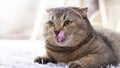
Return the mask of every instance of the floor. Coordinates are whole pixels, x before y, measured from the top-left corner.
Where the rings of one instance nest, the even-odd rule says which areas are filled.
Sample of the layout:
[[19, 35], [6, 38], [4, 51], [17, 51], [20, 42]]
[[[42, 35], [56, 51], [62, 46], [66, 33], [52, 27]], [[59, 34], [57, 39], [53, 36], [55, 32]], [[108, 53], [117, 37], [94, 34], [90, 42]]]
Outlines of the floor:
[[44, 51], [45, 53], [44, 46], [43, 47], [44, 43], [40, 41], [36, 41], [22, 40], [0, 40], [0, 68], [66, 68], [66, 65], [62, 63], [55, 64], [49, 63], [47, 65], [39, 64], [33, 62], [35, 57], [40, 56], [38, 55], [43, 55]]
[[[21, 40], [0, 40], [0, 68], [67, 68], [67, 65], [66, 65], [62, 63], [55, 64], [51, 63], [46, 64], [46, 65], [34, 63], [33, 61], [35, 57], [40, 56], [38, 55], [43, 55], [45, 53], [44, 44], [42, 41], [37, 41]], [[116, 68], [112, 66], [111, 66], [110, 68]], [[120, 68], [120, 67], [116, 67], [119, 68]]]

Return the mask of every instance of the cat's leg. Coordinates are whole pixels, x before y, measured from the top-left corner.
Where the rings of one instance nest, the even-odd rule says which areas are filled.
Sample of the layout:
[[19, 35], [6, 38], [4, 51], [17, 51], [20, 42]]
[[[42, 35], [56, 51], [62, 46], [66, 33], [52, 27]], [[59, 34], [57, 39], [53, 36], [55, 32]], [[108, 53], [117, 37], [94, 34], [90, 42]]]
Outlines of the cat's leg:
[[40, 57], [41, 56], [36, 57], [34, 60], [35, 63], [44, 64], [46, 64], [50, 62], [54, 63], [58, 63], [56, 61], [51, 58], [46, 54], [45, 55]]
[[69, 62], [69, 64], [68, 62], [69, 68], [102, 68], [100, 67], [104, 68], [108, 67], [107, 66], [106, 62], [107, 63], [111, 62], [107, 59], [111, 59], [113, 58], [109, 58], [105, 56], [99, 54], [97, 55], [91, 54], [89, 55], [88, 55], [78, 60]]

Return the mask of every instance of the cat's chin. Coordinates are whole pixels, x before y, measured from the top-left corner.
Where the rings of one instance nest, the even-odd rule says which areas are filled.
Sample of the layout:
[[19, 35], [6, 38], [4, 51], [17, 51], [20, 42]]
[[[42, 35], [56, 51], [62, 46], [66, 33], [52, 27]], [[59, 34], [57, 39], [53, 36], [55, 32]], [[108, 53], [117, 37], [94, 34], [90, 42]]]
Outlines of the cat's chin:
[[66, 45], [60, 43], [59, 42], [58, 47], [66, 47]]
[[60, 42], [56, 40], [58, 45], [56, 46], [63, 47], [68, 46], [69, 41], [66, 39], [64, 41]]
[[61, 42], [56, 40], [58, 45], [58, 46], [62, 47], [67, 46], [65, 44], [66, 40], [62, 41]]

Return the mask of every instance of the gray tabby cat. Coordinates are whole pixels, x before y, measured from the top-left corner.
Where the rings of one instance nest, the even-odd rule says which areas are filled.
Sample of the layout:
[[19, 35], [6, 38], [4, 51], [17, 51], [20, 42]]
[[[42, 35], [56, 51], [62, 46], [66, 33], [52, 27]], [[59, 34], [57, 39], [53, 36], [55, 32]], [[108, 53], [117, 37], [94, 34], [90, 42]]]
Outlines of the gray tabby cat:
[[58, 8], [53, 8], [48, 10], [48, 14], [49, 19], [48, 20], [45, 24], [45, 30], [44, 35], [46, 42], [46, 49], [47, 53], [42, 57], [38, 57], [33, 61], [36, 62], [37, 62], [41, 64], [43, 59], [43, 63], [45, 64], [49, 62], [57, 63], [58, 62], [63, 62], [67, 64], [68, 64], [69, 68], [98, 68], [102, 67], [105, 68], [108, 66], [106, 65], [112, 65], [110, 64], [116, 65], [119, 63], [120, 55], [120, 34], [118, 34], [109, 30], [103, 29], [98, 30], [93, 28], [90, 23], [87, 17], [87, 8], [69, 7], [62, 7]]

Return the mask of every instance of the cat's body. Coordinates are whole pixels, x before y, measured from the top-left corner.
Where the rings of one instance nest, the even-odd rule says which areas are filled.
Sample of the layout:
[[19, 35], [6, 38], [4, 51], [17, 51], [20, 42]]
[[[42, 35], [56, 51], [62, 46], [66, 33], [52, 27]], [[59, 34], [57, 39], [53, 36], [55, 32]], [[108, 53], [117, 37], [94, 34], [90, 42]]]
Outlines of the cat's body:
[[59, 62], [63, 62], [68, 64], [69, 66], [69, 68], [98, 68], [102, 67], [105, 68], [109, 65], [114, 64], [112, 65], [117, 65], [119, 61], [120, 51], [120, 35], [108, 30], [103, 29], [101, 30], [94, 30], [90, 24], [86, 14], [87, 10], [87, 8], [80, 8], [72, 7], [69, 7], [65, 8], [56, 8], [48, 10], [49, 16], [48, 22], [45, 25], [45, 31], [44, 35], [46, 42], [46, 50], [47, 52], [45, 56], [43, 57], [39, 57], [35, 59], [35, 62], [42, 63], [42, 59], [43, 59], [44, 62], [43, 63], [54, 62], [54, 63]]

